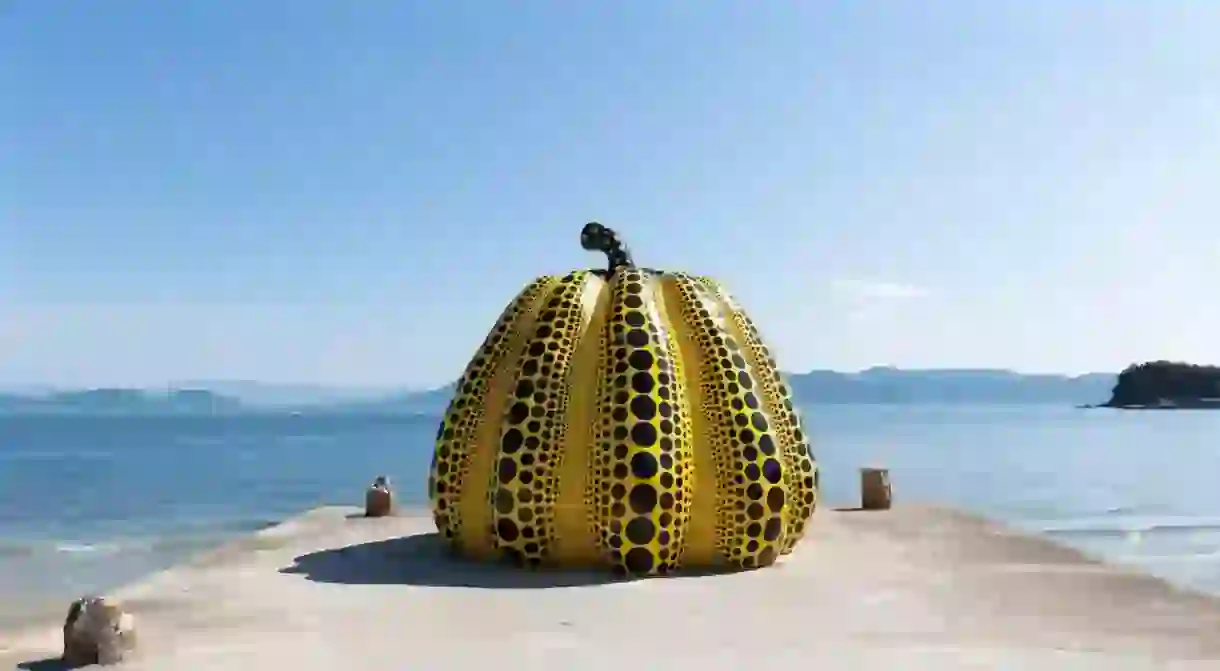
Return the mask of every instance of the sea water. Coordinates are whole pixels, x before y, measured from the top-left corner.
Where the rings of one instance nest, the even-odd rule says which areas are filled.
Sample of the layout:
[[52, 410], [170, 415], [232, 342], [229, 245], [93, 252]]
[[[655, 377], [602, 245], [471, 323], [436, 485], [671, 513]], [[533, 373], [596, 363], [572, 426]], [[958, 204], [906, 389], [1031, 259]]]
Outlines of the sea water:
[[[438, 416], [318, 416], [282, 414], [221, 417], [170, 417], [0, 416], [0, 604], [0, 627], [29, 608], [55, 607], [83, 592], [111, 588], [312, 507], [327, 504], [361, 504], [364, 489], [376, 475], [389, 475], [402, 503], [424, 505], [426, 478]], [[1220, 411], [1126, 412], [1041, 406], [822, 405], [805, 408], [828, 504], [850, 505], [858, 500], [859, 466], [889, 466], [897, 502], [938, 502], [989, 515], [1111, 560], [1131, 563], [1183, 585], [1220, 593], [1220, 488], [1213, 483], [1220, 470]]]

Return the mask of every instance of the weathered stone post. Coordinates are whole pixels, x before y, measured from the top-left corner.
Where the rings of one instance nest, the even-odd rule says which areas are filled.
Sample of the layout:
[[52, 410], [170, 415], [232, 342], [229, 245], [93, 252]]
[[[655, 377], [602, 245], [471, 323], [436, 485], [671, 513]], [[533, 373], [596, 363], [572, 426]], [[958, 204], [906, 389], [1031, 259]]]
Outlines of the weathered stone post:
[[94, 664], [109, 665], [117, 664], [125, 659], [135, 648], [136, 640], [134, 615], [124, 612], [119, 603], [95, 596], [87, 596], [77, 600], [71, 605], [63, 627], [63, 648], [62, 660], [66, 667], [72, 668]]
[[888, 469], [882, 468], [866, 468], [861, 468], [861, 507], [865, 510], [889, 510], [892, 505], [892, 492]]
[[385, 476], [378, 476], [366, 492], [365, 503], [365, 517], [381, 517], [389, 515], [392, 511], [393, 505], [393, 497], [388, 480]]

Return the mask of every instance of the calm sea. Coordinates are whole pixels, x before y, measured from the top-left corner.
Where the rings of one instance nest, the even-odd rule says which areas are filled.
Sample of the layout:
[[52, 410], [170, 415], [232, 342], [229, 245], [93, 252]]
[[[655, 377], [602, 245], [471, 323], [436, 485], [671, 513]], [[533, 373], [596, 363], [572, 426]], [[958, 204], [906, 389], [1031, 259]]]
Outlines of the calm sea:
[[[60, 606], [79, 592], [114, 587], [221, 542], [320, 504], [360, 504], [363, 489], [377, 474], [389, 474], [405, 503], [421, 503], [437, 417], [284, 416], [183, 418], [0, 417], [0, 603]], [[813, 406], [804, 410], [814, 436], [829, 504], [850, 504], [858, 499], [858, 466], [876, 463], [890, 466], [897, 499], [948, 503], [1006, 520], [1111, 559], [1136, 564], [1182, 584], [1220, 593], [1220, 430], [1220, 412], [1121, 412], [1033, 406]]]

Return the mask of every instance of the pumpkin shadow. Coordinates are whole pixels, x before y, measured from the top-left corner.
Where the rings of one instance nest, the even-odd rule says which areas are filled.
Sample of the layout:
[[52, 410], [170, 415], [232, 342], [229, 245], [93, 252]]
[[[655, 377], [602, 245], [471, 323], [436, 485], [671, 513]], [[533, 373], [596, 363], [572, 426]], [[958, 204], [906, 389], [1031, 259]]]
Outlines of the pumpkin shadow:
[[16, 668], [25, 671], [61, 671], [74, 668], [66, 663], [59, 657], [53, 657], [36, 660], [28, 661], [17, 664]]
[[622, 581], [603, 569], [559, 570], [544, 569], [530, 570], [521, 568], [506, 562], [478, 562], [456, 556], [435, 532], [345, 546], [341, 548], [324, 550], [297, 556], [291, 566], [279, 569], [279, 573], [300, 575], [313, 582], [334, 584], [444, 586], [489, 589], [541, 589], [596, 585]]

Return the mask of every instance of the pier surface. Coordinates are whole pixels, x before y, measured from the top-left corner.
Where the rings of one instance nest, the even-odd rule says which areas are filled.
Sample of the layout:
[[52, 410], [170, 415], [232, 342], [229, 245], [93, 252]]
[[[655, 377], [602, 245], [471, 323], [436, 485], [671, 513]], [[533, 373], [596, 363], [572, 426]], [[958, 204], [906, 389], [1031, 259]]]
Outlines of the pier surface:
[[[774, 567], [746, 573], [615, 582], [599, 573], [527, 573], [507, 567], [476, 565], [449, 558], [441, 552], [430, 519], [421, 513], [365, 520], [354, 507], [316, 509], [116, 592], [138, 619], [141, 649], [119, 669], [179, 671], [290, 669], [329, 671], [341, 668], [459, 670], [732, 669], [1038, 669], [1220, 669], [1220, 600], [1174, 588], [1156, 578], [1091, 560], [1077, 552], [952, 509], [908, 505], [884, 512], [818, 512], [802, 545]], [[56, 670], [61, 641], [59, 623], [32, 624], [23, 630], [0, 633], [0, 669]]]

